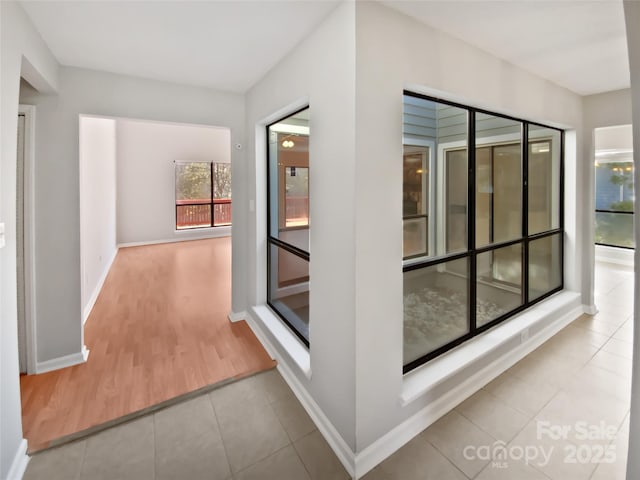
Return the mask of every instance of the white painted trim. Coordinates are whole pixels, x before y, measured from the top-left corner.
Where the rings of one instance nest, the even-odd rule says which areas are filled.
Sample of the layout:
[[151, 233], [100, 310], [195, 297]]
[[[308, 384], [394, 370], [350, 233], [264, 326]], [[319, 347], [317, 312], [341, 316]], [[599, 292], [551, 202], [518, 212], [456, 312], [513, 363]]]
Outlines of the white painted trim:
[[36, 372], [37, 365], [36, 354], [37, 350], [36, 293], [35, 229], [35, 147], [36, 107], [32, 105], [19, 105], [18, 112], [25, 115], [25, 126], [24, 179], [24, 215], [24, 268], [25, 298], [25, 325], [27, 368], [27, 373], [32, 374]]
[[130, 247], [150, 245], [190, 241], [202, 240], [214, 238], [218, 238], [231, 236], [231, 227], [217, 227], [216, 234], [203, 235], [186, 238], [175, 238], [145, 241], [118, 243], [116, 248], [125, 248]]
[[278, 362], [278, 370], [318, 429], [332, 449], [351, 477], [355, 478], [355, 456], [352, 450], [315, 401], [305, 388], [301, 384], [289, 368], [286, 362], [276, 358]]
[[274, 314], [269, 307], [264, 305], [252, 307], [246, 319], [249, 326], [271, 356], [280, 362], [282, 358], [279, 354], [279, 350], [273, 345], [267, 335], [262, 330], [256, 319], [260, 319], [260, 322], [279, 344], [279, 345], [288, 355], [288, 360], [292, 361], [309, 380], [312, 376], [309, 350], [284, 324], [281, 319]]
[[590, 315], [596, 315], [599, 311], [596, 305], [584, 305], [584, 313]]
[[116, 257], [118, 252], [118, 248], [116, 247], [110, 259], [106, 262], [105, 267], [87, 303], [84, 308], [83, 313], [83, 325], [85, 325], [88, 318], [91, 312], [100, 293], [108, 274], [113, 263]]
[[601, 245], [595, 245], [595, 258], [596, 262], [601, 262], [633, 267], [634, 265], [634, 256], [635, 250], [633, 249], [619, 248]]
[[240, 321], [245, 320], [247, 317], [247, 313], [246, 311], [236, 312], [231, 311], [230, 313], [229, 311], [228, 317], [229, 321], [234, 323]]
[[28, 447], [26, 439], [22, 439], [17, 451], [12, 462], [6, 478], [6, 480], [21, 480], [26, 470], [28, 464], [31, 458], [27, 454], [27, 447]]
[[[527, 332], [565, 310], [572, 305], [578, 305], [580, 295], [576, 292], [561, 292], [513, 317], [509, 321], [495, 327], [469, 340], [457, 348], [452, 350], [405, 375], [400, 400], [401, 404], [405, 406], [426, 394], [436, 386], [464, 372], [469, 366], [481, 364], [488, 353], [495, 351], [514, 339], [520, 340], [522, 332]], [[533, 338], [538, 338], [542, 332], [546, 332], [549, 327], [545, 327]], [[564, 316], [552, 321], [551, 326], [557, 324]], [[584, 308], [580, 304], [578, 316], [584, 312]], [[531, 338], [523, 344], [528, 346], [532, 342]], [[522, 349], [521, 344], [516, 350]]]
[[441, 396], [381, 437], [356, 455], [355, 460], [355, 479], [360, 478], [449, 411], [537, 348], [583, 313], [584, 305], [578, 305], [526, 341], [507, 352], [499, 358], [488, 364], [472, 376], [465, 379]]
[[61, 357], [56, 358], [42, 362], [38, 362], [36, 368], [36, 373], [39, 374], [84, 363], [87, 361], [89, 355], [89, 351], [83, 344], [82, 350], [79, 352]]

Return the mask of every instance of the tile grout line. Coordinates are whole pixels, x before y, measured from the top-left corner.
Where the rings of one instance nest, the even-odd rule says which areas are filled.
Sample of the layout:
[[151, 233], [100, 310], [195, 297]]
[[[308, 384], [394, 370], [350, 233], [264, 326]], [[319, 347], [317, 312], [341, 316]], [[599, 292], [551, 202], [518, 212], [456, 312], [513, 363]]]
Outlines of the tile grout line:
[[214, 415], [214, 419], [216, 423], [222, 444], [226, 462], [232, 479], [234, 478], [234, 473], [230, 463], [227, 449], [222, 430], [221, 426], [219, 422], [217, 413], [211, 397], [212, 392], [205, 393], [208, 399]]

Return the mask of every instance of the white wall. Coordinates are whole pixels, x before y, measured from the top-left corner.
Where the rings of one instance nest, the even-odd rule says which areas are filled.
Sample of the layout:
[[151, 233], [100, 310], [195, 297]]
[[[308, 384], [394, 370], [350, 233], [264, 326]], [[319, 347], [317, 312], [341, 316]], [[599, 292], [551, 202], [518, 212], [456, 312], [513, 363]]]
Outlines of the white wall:
[[265, 125], [295, 111], [308, 104], [310, 108], [309, 186], [310, 196], [310, 315], [314, 320], [310, 330], [311, 354], [311, 379], [307, 377], [283, 345], [260, 318], [255, 319], [259, 328], [275, 345], [283, 362], [322, 410], [351, 450], [355, 449], [355, 371], [354, 334], [355, 260], [353, 214], [355, 173], [354, 164], [355, 10], [354, 3], [344, 2], [314, 32], [247, 93], [247, 130], [251, 132], [250, 151], [254, 154], [249, 163], [248, 178], [255, 179], [250, 191], [250, 199], [255, 199], [256, 210], [251, 213], [248, 255], [250, 260], [248, 273], [250, 306], [265, 304], [266, 286], [266, 149]]
[[80, 222], [81, 264], [81, 297], [83, 318], [85, 322], [96, 299], [117, 250], [116, 245], [116, 120], [107, 118], [81, 116], [79, 128]]
[[[635, 282], [634, 293], [634, 328], [633, 365], [629, 438], [629, 453], [627, 462], [627, 480], [634, 480], [640, 478], [640, 457], [636, 454], [640, 449], [640, 334], [640, 280], [640, 270], [636, 268], [634, 278]], [[637, 165], [640, 155], [640, 32], [637, 27], [640, 23], [640, 3], [633, 1], [625, 0], [624, 5], [626, 29], [629, 52], [631, 83], [631, 100], [633, 116], [634, 158]], [[640, 240], [640, 222], [635, 222], [635, 233], [636, 245]], [[640, 266], [640, 248], [635, 248], [635, 264]], [[636, 168], [634, 181], [636, 185], [640, 185], [640, 169]], [[640, 211], [640, 196], [636, 195], [635, 202], [635, 211]]]
[[0, 478], [4, 479], [11, 473], [19, 473], [20, 467], [15, 461], [25, 458], [22, 454], [26, 444], [22, 439], [21, 412], [18, 367], [16, 295], [16, 240], [15, 223], [17, 123], [20, 79], [21, 75], [39, 90], [49, 92], [57, 87], [58, 64], [21, 8], [15, 2], [0, 2], [0, 187], [0, 221], [5, 223], [6, 245], [0, 252], [0, 372]]
[[[232, 143], [244, 144], [244, 100], [241, 95], [219, 92], [211, 89], [190, 87], [62, 66], [59, 71], [59, 89], [57, 95], [38, 95], [24, 100], [37, 106], [36, 161], [36, 228], [39, 233], [36, 237], [37, 293], [38, 362], [80, 353], [83, 344], [81, 323], [80, 272], [80, 251], [78, 141], [79, 136], [78, 117], [82, 114], [110, 117], [120, 117], [191, 124], [212, 125], [230, 128]], [[233, 260], [233, 307], [237, 312], [245, 309], [245, 259], [239, 253], [243, 251], [246, 201], [246, 178], [234, 170], [242, 171], [244, 160], [244, 149], [234, 149], [232, 153], [234, 180], [233, 191], [239, 195], [234, 201], [234, 230], [240, 234], [234, 237]]]
[[[568, 129], [567, 138], [566, 240], [565, 287], [583, 294], [579, 256], [584, 247], [578, 233], [583, 226], [580, 192], [585, 188], [582, 160], [582, 99], [573, 93], [374, 2], [358, 2], [354, 5], [341, 5], [325, 23], [249, 92], [247, 99], [247, 130], [255, 129], [255, 160], [250, 162], [249, 177], [256, 176], [255, 197], [258, 208], [250, 235], [249, 256], [250, 304], [259, 305], [265, 302], [265, 178], [264, 125], [309, 101], [311, 121], [310, 148], [311, 262], [310, 266], [311, 316], [310, 381], [297, 366], [295, 348], [290, 355], [268, 321], [255, 318], [259, 332], [273, 344], [283, 362], [341, 435], [358, 462], [367, 455], [372, 444], [441, 397], [452, 384], [443, 384], [438, 392], [426, 392], [403, 407], [402, 342], [402, 167], [395, 159], [402, 158], [402, 93], [404, 88], [440, 95], [460, 102]], [[355, 24], [355, 51], [351, 48], [354, 33], [352, 20]], [[267, 316], [257, 307], [254, 316]], [[337, 41], [342, 48], [332, 47]]]
[[230, 163], [231, 159], [230, 130], [225, 128], [123, 119], [117, 119], [117, 126], [118, 190], [117, 199], [117, 244], [157, 242], [209, 237], [230, 234], [230, 228], [222, 227], [184, 231], [175, 231], [175, 160]]
[[[582, 102], [579, 96], [546, 80], [535, 76], [474, 47], [376, 3], [360, 1], [357, 5], [356, 168], [358, 172], [356, 187], [356, 315], [357, 447], [359, 452], [403, 421], [436, 401], [440, 395], [429, 391], [404, 407], [398, 402], [402, 389], [403, 302], [401, 201], [402, 197], [402, 165], [394, 160], [402, 157], [402, 89], [438, 95], [443, 98], [526, 119], [575, 130], [580, 136], [582, 127]], [[577, 291], [581, 289], [580, 272], [575, 252], [581, 252], [579, 195], [582, 179], [575, 159], [569, 153], [566, 157], [565, 288]], [[380, 228], [380, 219], [385, 219], [385, 228]], [[578, 159], [582, 155], [578, 142]]]

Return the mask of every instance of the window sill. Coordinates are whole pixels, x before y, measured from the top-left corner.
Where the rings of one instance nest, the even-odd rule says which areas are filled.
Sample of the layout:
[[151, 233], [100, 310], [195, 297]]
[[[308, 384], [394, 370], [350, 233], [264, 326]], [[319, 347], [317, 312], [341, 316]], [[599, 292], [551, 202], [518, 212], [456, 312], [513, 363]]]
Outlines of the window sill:
[[[580, 305], [580, 296], [578, 292], [562, 291], [541, 302], [494, 328], [466, 342], [447, 353], [404, 375], [400, 399], [402, 406], [406, 406], [440, 384], [454, 377], [470, 367], [481, 368], [487, 366], [482, 362], [483, 358], [508, 342], [516, 340], [519, 344], [532, 345], [532, 349], [547, 340], [544, 336], [547, 331], [547, 326], [551, 329], [554, 325], [553, 321], [567, 313], [567, 309]], [[530, 339], [528, 333], [532, 331]], [[510, 354], [511, 350], [504, 353]]]
[[278, 353], [284, 351], [291, 360], [308, 379], [311, 379], [310, 353], [306, 346], [295, 336], [276, 314], [266, 305], [251, 307], [251, 312], [264, 326], [270, 335], [268, 340]]
[[203, 227], [199, 228], [179, 229], [174, 229], [174, 233], [178, 235], [189, 234], [198, 234], [196, 233], [209, 234], [214, 233], [218, 236], [223, 236], [230, 235], [232, 231], [232, 226], [217, 226], [215, 227]]

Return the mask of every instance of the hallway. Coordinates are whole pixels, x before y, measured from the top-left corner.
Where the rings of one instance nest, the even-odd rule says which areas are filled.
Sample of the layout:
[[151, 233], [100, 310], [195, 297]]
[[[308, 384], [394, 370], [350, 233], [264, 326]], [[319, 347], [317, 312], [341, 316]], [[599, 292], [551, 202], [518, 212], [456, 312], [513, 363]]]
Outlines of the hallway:
[[[594, 317], [583, 315], [542, 346], [444, 416], [365, 476], [368, 480], [624, 480], [627, 454], [631, 363], [633, 270], [628, 268], [596, 264], [596, 291], [600, 312]], [[27, 469], [25, 480], [171, 479], [210, 480], [347, 480], [349, 476], [276, 370], [272, 370], [240, 381], [82, 440], [34, 455]], [[551, 454], [547, 463], [540, 457], [527, 463], [512, 456], [498, 462], [470, 455], [476, 448], [504, 444], [509, 452], [517, 452], [517, 447], [528, 447]], [[563, 439], [555, 439], [536, 431], [541, 422], [554, 426], [565, 425], [576, 427], [580, 421], [590, 428], [604, 426], [612, 429], [611, 438], [581, 439], [576, 428]], [[600, 449], [610, 452], [607, 457], [596, 455]]]
[[87, 363], [47, 373], [20, 377], [24, 435], [32, 452], [55, 444], [55, 440], [86, 430], [194, 391], [271, 368], [275, 365], [244, 322], [230, 323], [227, 317], [231, 306], [231, 237], [124, 248], [119, 251], [85, 327], [85, 342], [90, 354]]

